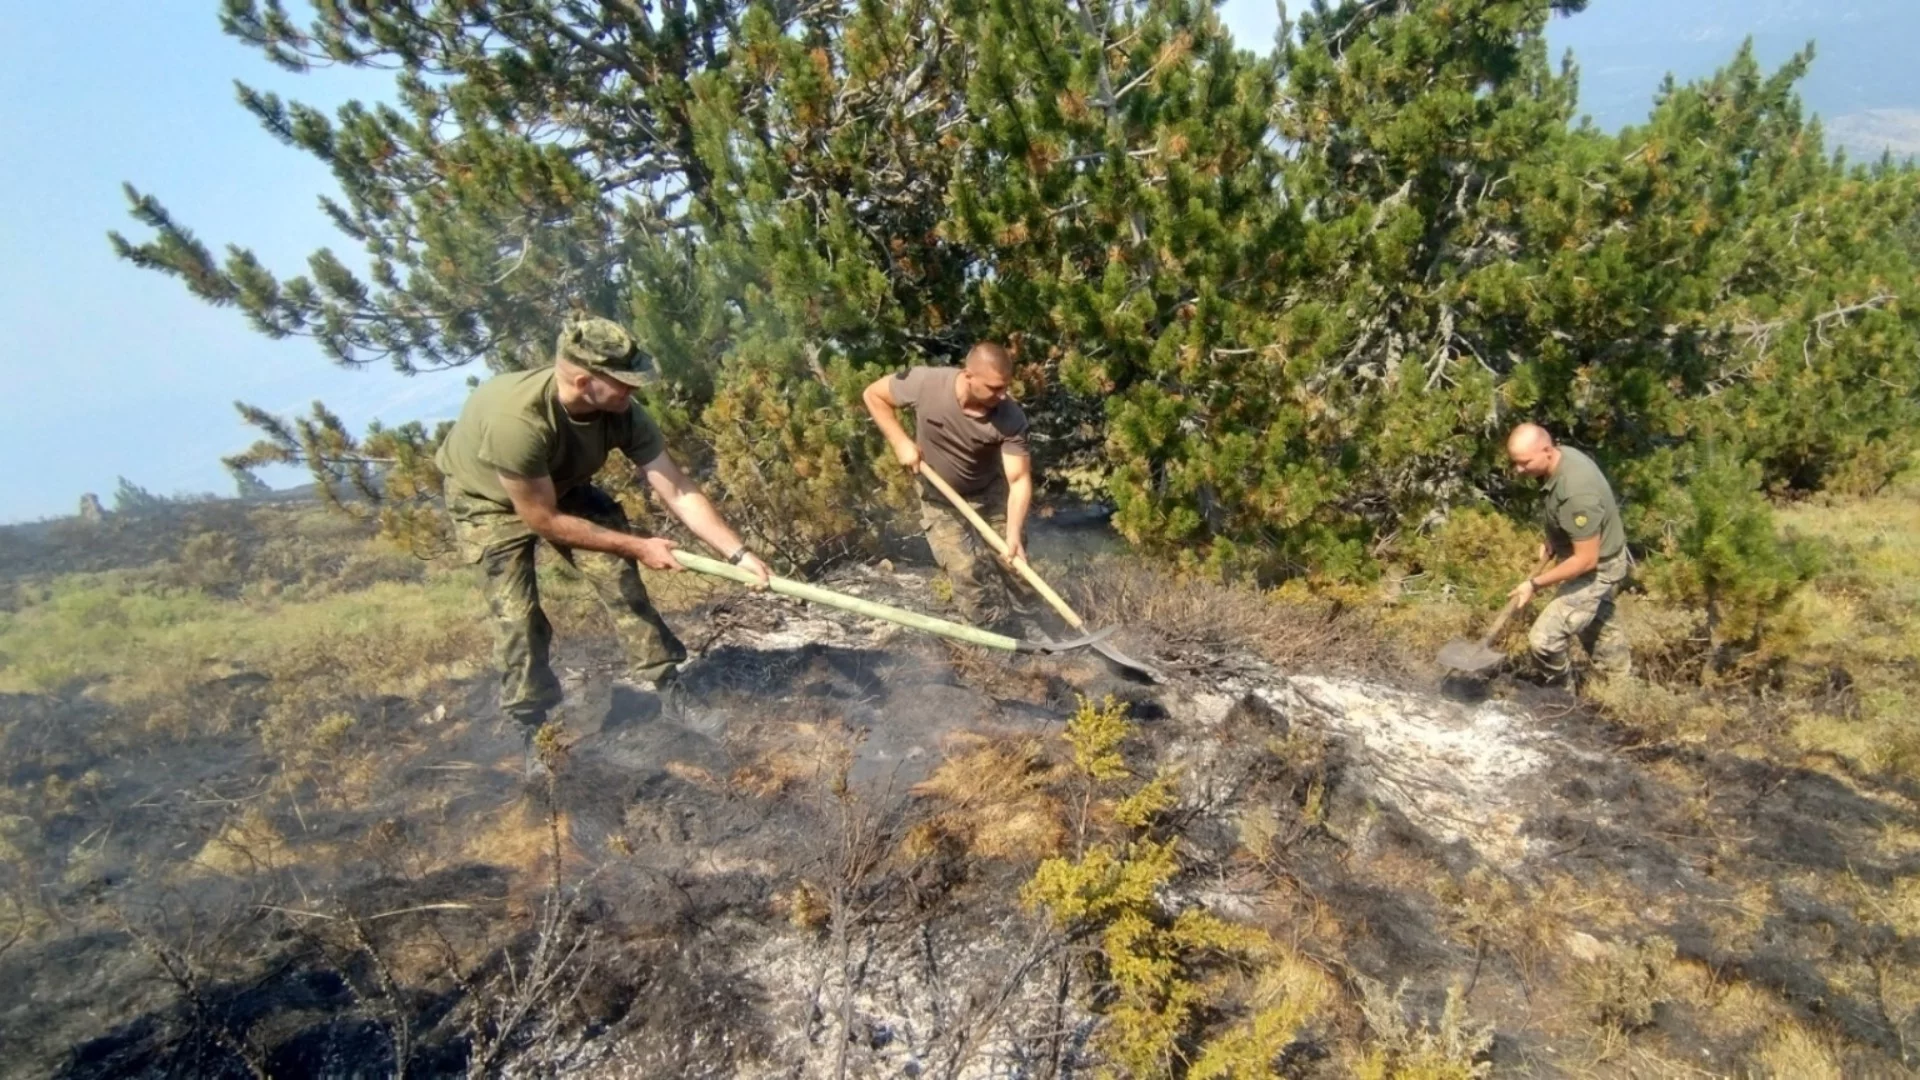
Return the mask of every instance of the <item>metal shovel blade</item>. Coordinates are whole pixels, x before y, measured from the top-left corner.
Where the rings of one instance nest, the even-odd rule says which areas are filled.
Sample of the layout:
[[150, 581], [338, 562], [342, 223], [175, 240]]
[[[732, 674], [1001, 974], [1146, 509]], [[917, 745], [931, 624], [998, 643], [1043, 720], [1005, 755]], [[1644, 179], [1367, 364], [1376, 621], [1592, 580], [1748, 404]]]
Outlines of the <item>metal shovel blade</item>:
[[1061, 642], [1042, 636], [1038, 640], [1025, 643], [1031, 646], [1032, 651], [1050, 654], [1063, 652], [1085, 647], [1101, 648], [1100, 643], [1114, 632], [1115, 628], [1109, 627]]
[[1057, 641], [1042, 635], [1039, 640], [1029, 643], [1035, 651], [1049, 654], [1060, 653], [1083, 647], [1089, 647], [1125, 671], [1136, 674], [1151, 683], [1161, 683], [1163, 679], [1158, 672], [1106, 643], [1105, 639], [1115, 632], [1116, 627], [1107, 627], [1072, 639]]
[[[1491, 647], [1521, 606], [1521, 597], [1516, 593], [1511, 596], [1480, 640], [1455, 639], [1446, 644], [1438, 653], [1437, 660], [1444, 667], [1468, 674], [1482, 674], [1497, 668], [1505, 658], [1504, 654]], [[1553, 560], [1550, 553], [1537, 563], [1529, 578], [1542, 573]]]
[[1480, 641], [1457, 639], [1447, 643], [1438, 653], [1438, 661], [1441, 666], [1470, 674], [1478, 674], [1497, 668], [1505, 658], [1504, 654], [1491, 648]]
[[1093, 646], [1096, 652], [1125, 671], [1139, 676], [1150, 683], [1157, 684], [1164, 682], [1163, 677], [1153, 668], [1130, 657], [1116, 648], [1101, 642], [1096, 642]]

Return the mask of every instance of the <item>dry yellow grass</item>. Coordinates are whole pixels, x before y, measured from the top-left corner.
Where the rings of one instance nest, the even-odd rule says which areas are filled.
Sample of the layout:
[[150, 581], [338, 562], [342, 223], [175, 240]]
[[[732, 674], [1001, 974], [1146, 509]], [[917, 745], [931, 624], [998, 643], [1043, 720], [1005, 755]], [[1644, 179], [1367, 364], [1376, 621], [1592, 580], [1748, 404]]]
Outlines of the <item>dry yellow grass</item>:
[[720, 790], [726, 785], [710, 771], [698, 765], [680, 761], [669, 761], [663, 767], [668, 774], [682, 781], [707, 790]]
[[[1244, 643], [1275, 662], [1365, 657], [1370, 633], [1367, 624], [1377, 615], [1378, 591], [1365, 587], [1295, 581], [1271, 591], [1221, 583], [1194, 574], [1171, 571], [1139, 559], [1102, 556], [1063, 582], [1071, 594], [1066, 597], [1091, 625], [1140, 626], [1173, 640], [1214, 640]], [[1361, 613], [1358, 623], [1341, 618], [1348, 611]]]
[[1635, 676], [1596, 680], [1589, 684], [1588, 695], [1616, 721], [1643, 734], [1648, 741], [1691, 746], [1710, 744], [1725, 746], [1729, 741], [1729, 731], [1740, 721], [1739, 713], [1725, 705], [1704, 699], [1696, 690], [1673, 688]]
[[72, 575], [53, 584], [45, 600], [0, 620], [0, 649], [10, 660], [0, 675], [0, 690], [31, 692], [51, 690], [76, 681], [92, 683], [109, 703], [124, 704], [185, 693], [198, 681], [243, 671], [258, 671], [275, 677], [353, 679], [371, 693], [409, 694], [456, 660], [483, 660], [485, 632], [477, 613], [478, 598], [463, 575], [432, 575], [424, 585], [381, 582], [361, 591], [332, 594], [317, 600], [256, 605], [220, 600], [197, 591], [162, 588], [131, 574]]
[[[541, 800], [523, 799], [502, 808], [493, 819], [484, 823], [464, 840], [460, 854], [464, 858], [517, 871], [516, 880], [532, 884], [534, 872], [550, 873], [553, 843], [552, 826]], [[585, 858], [571, 840], [571, 822], [567, 814], [560, 813], [557, 822], [561, 840], [563, 865], [572, 866], [581, 863]]]
[[287, 864], [290, 860], [289, 849], [285, 838], [264, 813], [255, 808], [245, 811], [205, 844], [193, 859], [194, 864], [206, 870], [230, 876], [243, 876], [271, 871]]
[[771, 905], [775, 914], [784, 918], [796, 929], [812, 932], [822, 929], [829, 922], [832, 912], [828, 897], [822, 889], [810, 882], [802, 880], [790, 889], [775, 896]]
[[[1436, 601], [1412, 600], [1391, 605], [1380, 618], [1380, 628], [1403, 647], [1419, 655], [1435, 652], [1446, 643], [1457, 638], [1479, 638], [1489, 627], [1497, 613], [1497, 609], [1482, 609], [1451, 600]], [[1497, 647], [1518, 650], [1524, 641], [1518, 633], [1509, 633], [1496, 643]]]
[[1473, 949], [1506, 954], [1531, 984], [1539, 981], [1556, 962], [1563, 961], [1571, 951], [1569, 943], [1577, 936], [1576, 923], [1598, 927], [1610, 916], [1624, 915], [1627, 909], [1624, 903], [1563, 873], [1546, 874], [1535, 884], [1517, 881], [1483, 866], [1458, 879], [1446, 875], [1436, 879], [1430, 891], [1441, 903], [1444, 922], [1455, 939]]
[[1792, 739], [1804, 753], [1832, 755], [1868, 771], [1920, 775], [1920, 728], [1911, 722], [1917, 702], [1910, 689], [1912, 665], [1920, 664], [1920, 472], [1910, 473], [1886, 493], [1865, 499], [1830, 499], [1789, 508], [1780, 513], [1781, 524], [1823, 541], [1834, 551], [1833, 566], [1797, 598], [1799, 617], [1807, 628], [1795, 658], [1819, 670], [1844, 669], [1853, 681], [1854, 709], [1843, 715], [1824, 709], [1805, 710], [1793, 723]]
[[821, 723], [801, 722], [761, 725], [752, 732], [752, 742], [761, 748], [754, 761], [735, 770], [727, 780], [731, 786], [755, 798], [772, 798], [808, 784], [828, 783], [843, 775], [852, 762], [857, 737], [839, 721]]
[[1043, 858], [1059, 852], [1065, 833], [1059, 801], [1048, 790], [1062, 775], [1062, 767], [1048, 759], [1040, 740], [994, 738], [966, 733], [952, 740], [948, 756], [934, 774], [913, 789], [915, 795], [939, 801], [943, 809], [909, 836], [907, 855], [916, 857], [931, 853], [945, 837], [966, 851], [983, 858], [1020, 859]]
[[1844, 1073], [1831, 1041], [1795, 1023], [1783, 1021], [1769, 1032], [1756, 1057], [1756, 1075], [1763, 1080], [1844, 1080]]
[[1674, 1000], [1691, 1006], [1693, 1020], [1705, 1035], [1730, 1040], [1751, 1040], [1770, 1027], [1789, 1018], [1793, 1010], [1770, 992], [1744, 979], [1731, 978], [1707, 965], [1694, 960], [1678, 959], [1667, 967], [1662, 983]]

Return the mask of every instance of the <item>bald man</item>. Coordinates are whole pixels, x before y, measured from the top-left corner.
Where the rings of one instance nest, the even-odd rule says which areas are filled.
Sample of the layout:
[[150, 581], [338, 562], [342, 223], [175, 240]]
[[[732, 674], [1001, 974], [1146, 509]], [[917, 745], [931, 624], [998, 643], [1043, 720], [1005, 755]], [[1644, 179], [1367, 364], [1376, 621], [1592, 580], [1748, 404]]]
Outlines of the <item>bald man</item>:
[[[961, 368], [917, 366], [876, 380], [863, 391], [864, 404], [903, 467], [916, 474], [923, 463], [960, 493], [997, 530], [1003, 531], [1010, 561], [1025, 562], [1023, 527], [1032, 500], [1032, 478], [1027, 437], [1028, 421], [1020, 405], [1007, 395], [1013, 366], [1009, 354], [1000, 345], [984, 342], [973, 346]], [[1010, 616], [1020, 586], [963, 516], [938, 492], [921, 483], [921, 523], [937, 561], [952, 583], [954, 603], [964, 618], [977, 624], [993, 624]], [[896, 410], [912, 407], [916, 418], [914, 436], [907, 435]]]
[[1579, 636], [1597, 670], [1608, 677], [1628, 674], [1631, 656], [1624, 636], [1613, 622], [1614, 595], [1630, 569], [1622, 522], [1611, 486], [1592, 459], [1577, 449], [1557, 445], [1545, 429], [1531, 422], [1514, 428], [1507, 441], [1507, 454], [1516, 472], [1545, 482], [1544, 523], [1547, 536], [1539, 557], [1557, 560], [1544, 571], [1515, 586], [1509, 596], [1524, 605], [1540, 590], [1557, 587], [1557, 593], [1531, 627], [1528, 640], [1534, 657], [1551, 680], [1568, 674], [1570, 641]]

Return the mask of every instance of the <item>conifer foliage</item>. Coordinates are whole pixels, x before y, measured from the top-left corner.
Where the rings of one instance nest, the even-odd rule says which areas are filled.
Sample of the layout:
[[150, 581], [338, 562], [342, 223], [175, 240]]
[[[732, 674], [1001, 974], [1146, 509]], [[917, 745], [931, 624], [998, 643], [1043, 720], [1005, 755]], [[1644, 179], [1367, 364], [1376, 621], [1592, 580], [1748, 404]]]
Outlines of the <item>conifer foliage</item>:
[[[328, 163], [339, 185], [322, 206], [360, 253], [315, 252], [304, 274], [280, 277], [237, 246], [218, 258], [152, 196], [128, 188], [145, 240], [112, 236], [117, 250], [275, 336], [309, 335], [336, 361], [426, 371], [479, 361], [501, 371], [545, 361], [555, 322], [579, 308], [623, 319], [658, 358], [665, 377], [650, 403], [763, 544], [804, 565], [831, 544], [868, 538], [907, 490], [856, 406], [861, 383], [903, 363], [951, 361], [979, 336], [1013, 343], [1042, 468], [1055, 483], [1103, 492], [1135, 543], [1230, 572], [1363, 576], [1461, 506], [1526, 507], [1500, 456], [1500, 434], [1534, 418], [1600, 457], [1628, 502], [1630, 534], [1641, 551], [1692, 567], [1672, 580], [1764, 608], [1806, 561], [1766, 547], [1765, 495], [1800, 489], [1872, 490], [1911, 456], [1920, 408], [1915, 302], [1920, 180], [1911, 166], [1830, 157], [1793, 93], [1812, 49], [1769, 74], [1744, 47], [1711, 79], [1658, 87], [1647, 122], [1610, 135], [1577, 121], [1577, 71], [1547, 57], [1544, 27], [1585, 0], [1313, 0], [1274, 48], [1237, 48], [1205, 0], [614, 0], [403, 0], [375, 5], [325, 0], [297, 18], [277, 0], [223, 0], [223, 26], [289, 69], [374, 65], [396, 70], [391, 100], [323, 113], [241, 85], [238, 99], [272, 135]], [[322, 408], [296, 422], [250, 413], [269, 438], [236, 463], [303, 462], [334, 483], [430, 495], [432, 434], [414, 427], [354, 439]], [[1706, 566], [1702, 552], [1747, 552]]]

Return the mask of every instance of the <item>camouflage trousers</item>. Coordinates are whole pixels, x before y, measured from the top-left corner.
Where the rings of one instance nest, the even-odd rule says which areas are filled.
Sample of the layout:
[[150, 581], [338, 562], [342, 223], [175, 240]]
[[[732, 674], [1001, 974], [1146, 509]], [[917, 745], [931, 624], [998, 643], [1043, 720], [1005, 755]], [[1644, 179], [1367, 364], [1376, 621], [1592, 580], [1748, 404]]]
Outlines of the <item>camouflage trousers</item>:
[[1546, 675], [1556, 679], [1570, 671], [1570, 643], [1578, 636], [1598, 672], [1610, 677], [1628, 675], [1632, 660], [1625, 637], [1614, 621], [1614, 595], [1630, 570], [1630, 561], [1624, 551], [1614, 557], [1602, 560], [1594, 570], [1561, 584], [1553, 598], [1532, 625], [1528, 637], [1533, 656]]
[[[563, 696], [550, 662], [552, 627], [539, 602], [534, 552], [544, 542], [514, 514], [493, 512], [490, 504], [475, 504], [449, 494], [448, 503], [462, 556], [480, 567], [494, 634], [494, 661], [500, 673], [501, 712], [522, 724], [538, 725]], [[634, 678], [651, 680], [668, 677], [687, 656], [684, 646], [654, 609], [634, 562], [608, 553], [583, 551], [547, 544], [588, 580], [614, 621]], [[559, 511], [587, 519], [607, 529], [627, 530], [626, 515], [614, 499], [591, 485], [580, 485], [559, 498]]]
[[[951, 583], [954, 606], [965, 621], [982, 627], [1003, 623], [1015, 612], [1026, 610], [1024, 582], [1018, 581], [972, 524], [938, 492], [923, 484], [921, 492], [920, 523], [936, 561]], [[963, 497], [991, 525], [1004, 537], [1008, 488], [1003, 480], [979, 493]]]

